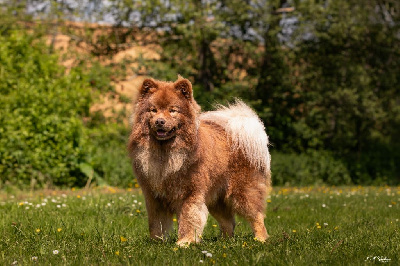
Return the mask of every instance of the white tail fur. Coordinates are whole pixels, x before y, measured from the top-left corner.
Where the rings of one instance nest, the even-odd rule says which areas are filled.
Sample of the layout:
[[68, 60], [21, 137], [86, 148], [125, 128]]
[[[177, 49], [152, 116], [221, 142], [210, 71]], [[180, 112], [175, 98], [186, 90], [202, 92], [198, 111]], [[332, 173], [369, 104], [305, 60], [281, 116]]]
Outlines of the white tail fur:
[[225, 130], [232, 141], [235, 148], [241, 149], [252, 164], [259, 169], [269, 174], [270, 168], [270, 156], [268, 148], [269, 143], [267, 134], [266, 134], [264, 125], [255, 112], [241, 100], [237, 99], [234, 104], [228, 105], [227, 107], [221, 105], [217, 106], [217, 110], [203, 113], [200, 116], [200, 120], [213, 122], [222, 126]]

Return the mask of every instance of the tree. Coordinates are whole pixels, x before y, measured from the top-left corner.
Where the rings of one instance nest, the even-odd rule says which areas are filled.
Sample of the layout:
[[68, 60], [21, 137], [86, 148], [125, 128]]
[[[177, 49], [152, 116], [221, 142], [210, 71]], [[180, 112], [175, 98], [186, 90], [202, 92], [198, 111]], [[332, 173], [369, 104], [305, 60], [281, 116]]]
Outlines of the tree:
[[[381, 1], [369, 0], [371, 1], [335, 1], [318, 4], [313, 1], [302, 1], [298, 8], [300, 22], [296, 37], [296, 45], [295, 66], [300, 72], [295, 81], [302, 89], [302, 97], [304, 101], [304, 111], [302, 115], [306, 129], [302, 137], [307, 147], [330, 149], [339, 155], [349, 157], [349, 166], [353, 171], [355, 181], [371, 176], [389, 179], [399, 175], [399, 168], [395, 162], [399, 157], [399, 151], [391, 148], [399, 145], [398, 139], [393, 138], [399, 115], [398, 110], [400, 80], [398, 74], [400, 70], [399, 14], [395, 12], [390, 13], [390, 6], [383, 5]], [[317, 146], [312, 140], [318, 138]]]

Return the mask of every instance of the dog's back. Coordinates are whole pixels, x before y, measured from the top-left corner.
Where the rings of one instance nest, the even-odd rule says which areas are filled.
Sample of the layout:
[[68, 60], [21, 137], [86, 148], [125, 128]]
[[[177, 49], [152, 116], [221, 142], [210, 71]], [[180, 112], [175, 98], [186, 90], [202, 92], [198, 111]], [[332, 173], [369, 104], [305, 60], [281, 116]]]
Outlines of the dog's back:
[[236, 100], [234, 104], [226, 106], [219, 105], [215, 111], [205, 112], [200, 115], [200, 120], [215, 123], [223, 127], [226, 132], [228, 137], [232, 142], [232, 148], [241, 150], [249, 162], [255, 167], [264, 173], [268, 179], [267, 183], [270, 184], [270, 160], [271, 160], [268, 148], [269, 142], [264, 126], [262, 122], [254, 111], [241, 100]]

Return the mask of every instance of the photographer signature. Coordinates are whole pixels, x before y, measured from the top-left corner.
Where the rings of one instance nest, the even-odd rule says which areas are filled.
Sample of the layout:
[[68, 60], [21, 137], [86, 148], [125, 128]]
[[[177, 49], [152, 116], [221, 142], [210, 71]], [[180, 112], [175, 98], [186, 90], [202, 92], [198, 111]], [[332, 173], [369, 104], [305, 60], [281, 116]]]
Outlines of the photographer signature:
[[380, 261], [378, 262], [386, 263], [391, 261], [392, 260], [386, 257], [376, 256], [368, 256], [365, 261]]

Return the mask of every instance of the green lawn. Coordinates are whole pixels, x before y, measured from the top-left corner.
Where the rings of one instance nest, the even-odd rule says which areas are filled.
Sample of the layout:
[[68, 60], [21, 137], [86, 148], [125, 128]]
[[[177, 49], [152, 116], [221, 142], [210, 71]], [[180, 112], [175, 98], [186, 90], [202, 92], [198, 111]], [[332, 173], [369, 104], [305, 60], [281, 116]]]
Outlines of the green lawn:
[[57, 265], [64, 264], [84, 265], [95, 264], [130, 265], [201, 265], [205, 264], [240, 265], [314, 265], [327, 264], [349, 265], [380, 264], [400, 265], [400, 187], [347, 187], [341, 188], [323, 187], [309, 188], [275, 188], [268, 200], [266, 223], [267, 229], [271, 237], [266, 243], [260, 243], [254, 240], [248, 224], [241, 219], [237, 219], [236, 237], [226, 240], [219, 238], [219, 229], [214, 219], [209, 218], [203, 237], [203, 243], [185, 248], [179, 248], [175, 245], [176, 233], [166, 242], [151, 241], [148, 236], [147, 219], [143, 198], [139, 189], [119, 190], [108, 188], [95, 189], [88, 191], [82, 190], [29, 192], [12, 194], [0, 191], [0, 265], [9, 265], [15, 263], [20, 265], [35, 264]]

